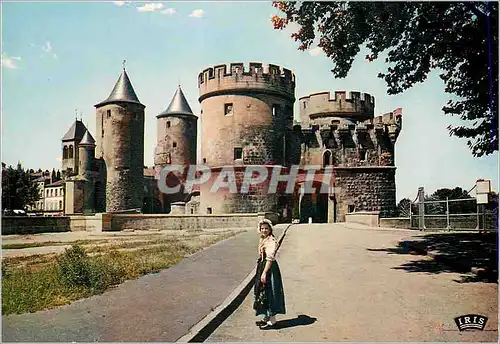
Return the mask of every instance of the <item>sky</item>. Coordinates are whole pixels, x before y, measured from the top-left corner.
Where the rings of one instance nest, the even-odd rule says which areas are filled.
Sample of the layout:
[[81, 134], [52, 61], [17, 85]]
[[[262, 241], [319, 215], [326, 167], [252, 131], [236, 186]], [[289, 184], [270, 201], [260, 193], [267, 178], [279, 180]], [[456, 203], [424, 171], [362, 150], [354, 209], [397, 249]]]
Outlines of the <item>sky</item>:
[[[180, 83], [193, 111], [199, 116], [197, 76], [205, 68], [219, 64], [237, 62], [256, 62], [271, 63], [291, 69], [296, 75], [296, 98], [321, 91], [350, 90], [368, 93], [375, 97], [375, 115], [386, 113], [399, 107], [403, 108], [403, 127], [396, 144], [395, 152], [397, 199], [416, 197], [418, 187], [423, 186], [428, 194], [440, 188], [461, 187], [469, 191], [478, 178], [491, 179], [493, 189], [498, 191], [498, 153], [482, 158], [473, 157], [464, 139], [449, 136], [447, 125], [461, 123], [459, 119], [443, 114], [441, 109], [451, 96], [444, 93], [444, 86], [435, 71], [426, 81], [401, 94], [388, 96], [385, 82], [376, 76], [387, 69], [382, 58], [373, 62], [365, 61], [361, 52], [346, 79], [335, 79], [331, 73], [332, 63], [319, 48], [313, 47], [308, 51], [299, 51], [297, 42], [290, 38], [293, 29], [274, 30], [270, 20], [272, 15], [280, 12], [268, 2], [73, 2], [2, 2], [2, 161], [10, 166], [20, 161], [25, 168], [61, 169], [61, 139], [75, 120], [75, 116], [81, 117], [95, 138], [95, 105], [108, 97], [121, 72], [123, 61], [139, 100], [146, 106], [145, 165], [152, 166], [154, 148], [156, 144], [156, 115], [166, 109]], [[299, 118], [298, 101], [295, 102], [295, 119]]]

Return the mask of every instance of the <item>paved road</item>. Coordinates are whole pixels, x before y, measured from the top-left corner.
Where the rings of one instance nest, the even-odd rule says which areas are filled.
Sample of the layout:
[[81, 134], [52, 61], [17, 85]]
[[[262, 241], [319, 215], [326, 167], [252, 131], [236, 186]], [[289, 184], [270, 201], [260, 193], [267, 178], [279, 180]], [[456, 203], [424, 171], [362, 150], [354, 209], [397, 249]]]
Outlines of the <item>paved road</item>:
[[[155, 274], [144, 276], [136, 280], [128, 281], [119, 286], [100, 295], [75, 302], [70, 305], [31, 314], [2, 316], [2, 342], [34, 341], [53, 342], [114, 342], [123, 341], [144, 342], [149, 341], [174, 342], [189, 331], [191, 327], [198, 323], [215, 308], [222, 303], [253, 269], [257, 258], [258, 233], [257, 229], [253, 229], [218, 243], [185, 259], [175, 266]], [[278, 236], [285, 227], [280, 225], [276, 230]]]
[[[341, 225], [297, 225], [289, 229], [278, 255], [278, 260], [283, 274], [288, 314], [279, 317], [278, 330], [261, 331], [254, 324], [256, 318], [252, 310], [252, 294], [248, 296], [240, 307], [208, 338], [208, 342], [261, 342], [274, 341], [285, 342], [330, 341], [487, 341], [495, 342], [498, 338], [498, 285], [493, 283], [457, 283], [463, 275], [447, 272], [445, 267], [434, 266], [432, 259], [424, 256], [404, 254], [390, 254], [382, 249], [395, 247], [400, 240], [410, 237], [414, 232], [395, 230], [370, 230], [358, 228], [347, 228]], [[454, 317], [471, 313], [486, 315], [489, 319], [484, 332], [459, 332], [454, 322]], [[410, 272], [401, 268], [406, 264], [417, 262], [423, 270], [436, 271], [440, 273]]]

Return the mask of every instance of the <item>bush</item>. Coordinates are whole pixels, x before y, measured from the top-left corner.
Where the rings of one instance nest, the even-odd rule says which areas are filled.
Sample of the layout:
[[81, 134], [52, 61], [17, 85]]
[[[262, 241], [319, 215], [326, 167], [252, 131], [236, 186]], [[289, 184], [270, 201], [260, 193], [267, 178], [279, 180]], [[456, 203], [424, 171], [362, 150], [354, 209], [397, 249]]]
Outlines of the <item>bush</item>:
[[89, 258], [84, 249], [84, 248], [79, 245], [74, 245], [70, 248], [65, 250], [64, 254], [60, 255], [57, 259], [57, 263], [59, 270], [59, 276], [63, 284], [70, 286], [76, 286], [91, 287], [91, 268]]

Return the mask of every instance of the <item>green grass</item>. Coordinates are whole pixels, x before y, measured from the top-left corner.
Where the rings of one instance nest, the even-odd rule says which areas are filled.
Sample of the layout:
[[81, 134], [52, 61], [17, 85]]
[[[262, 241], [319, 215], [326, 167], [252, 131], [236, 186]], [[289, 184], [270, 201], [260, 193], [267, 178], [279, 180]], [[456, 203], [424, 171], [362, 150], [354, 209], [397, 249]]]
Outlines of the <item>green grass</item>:
[[158, 246], [130, 251], [119, 252], [108, 247], [104, 249], [106, 253], [89, 256], [82, 246], [75, 245], [59, 256], [53, 255], [36, 256], [24, 258], [5, 258], [2, 264], [2, 315], [20, 314], [47, 309], [66, 304], [82, 298], [101, 293], [113, 286], [146, 274], [157, 272], [175, 265], [187, 256], [219, 241], [229, 238], [236, 233], [230, 233], [202, 239], [193, 237], [189, 242], [173, 239], [168, 239], [153, 241]]
[[71, 242], [56, 242], [52, 241], [33, 243], [20, 243], [6, 244], [2, 245], [2, 249], [19, 249], [39, 247], [54, 246], [61, 246], [74, 244], [83, 245], [96, 244], [100, 244], [104, 242], [107, 242], [107, 240], [77, 240], [79, 241]]

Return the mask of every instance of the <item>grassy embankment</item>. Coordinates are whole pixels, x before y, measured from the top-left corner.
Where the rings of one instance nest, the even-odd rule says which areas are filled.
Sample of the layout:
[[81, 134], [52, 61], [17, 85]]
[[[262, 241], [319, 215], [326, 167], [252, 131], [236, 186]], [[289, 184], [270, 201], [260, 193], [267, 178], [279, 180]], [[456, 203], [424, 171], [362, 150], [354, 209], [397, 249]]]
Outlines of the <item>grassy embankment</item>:
[[[81, 244], [88, 244], [84, 242], [77, 243], [60, 255], [55, 254], [13, 258], [5, 258], [2, 263], [2, 315], [34, 312], [66, 304], [72, 301], [98, 294], [129, 279], [133, 279], [146, 274], [157, 272], [175, 265], [185, 257], [190, 255], [221, 240], [231, 237], [237, 233], [228, 233], [204, 238], [191, 238], [187, 240], [172, 238], [149, 241], [133, 242], [100, 246], [94, 245], [86, 249]], [[37, 247], [20, 245], [16, 247]], [[65, 245], [69, 243], [57, 243]]]

